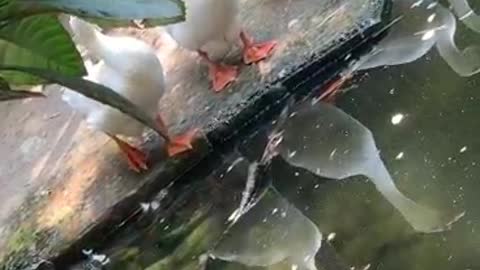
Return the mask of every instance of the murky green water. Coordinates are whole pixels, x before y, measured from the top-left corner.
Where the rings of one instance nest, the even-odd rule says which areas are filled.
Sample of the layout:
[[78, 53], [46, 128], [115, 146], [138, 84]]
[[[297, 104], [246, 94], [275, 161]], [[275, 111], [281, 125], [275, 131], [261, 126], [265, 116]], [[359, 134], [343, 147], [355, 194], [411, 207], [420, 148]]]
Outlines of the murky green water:
[[[480, 74], [460, 77], [436, 50], [432, 49], [424, 56], [413, 63], [359, 72], [353, 81], [346, 86], [352, 89], [337, 100], [337, 106], [356, 119], [371, 131], [382, 160], [400, 191], [406, 196], [417, 203], [438, 211], [442, 216], [449, 217], [465, 212], [464, 216], [448, 230], [435, 233], [417, 232], [398, 210], [366, 177], [356, 176], [335, 180], [314, 175], [322, 173], [294, 167], [278, 157], [274, 159], [268, 172], [258, 177], [271, 184], [258, 202], [230, 228], [228, 219], [241, 202], [250, 163], [255, 160], [241, 157], [245, 151], [228, 156], [213, 175], [189, 185], [168, 190], [167, 195], [156, 200], [160, 205], [151, 205], [136, 226], [127, 230], [111, 250], [104, 251], [111, 261], [103, 267], [110, 269], [309, 269], [344, 269], [353, 266], [357, 269], [393, 269], [425, 270], [480, 269], [480, 263], [480, 154]], [[480, 35], [459, 23], [455, 42], [460, 47], [480, 43]], [[326, 238], [339, 255], [335, 257], [316, 254], [323, 238], [324, 247]], [[247, 144], [248, 152], [262, 152], [264, 145], [251, 142]], [[173, 198], [167, 196], [174, 193], [183, 195]], [[425, 13], [422, 18], [426, 20], [432, 14]], [[411, 26], [418, 26], [419, 16]], [[335, 153], [329, 153], [331, 160]], [[159, 220], [155, 216], [166, 217]]]
[[[434, 51], [412, 64], [367, 72], [369, 77], [359, 83], [359, 87], [347, 95], [340, 101], [340, 106], [372, 130], [384, 161], [401, 189], [411, 197], [430, 205], [446, 210], [452, 209], [465, 210], [466, 214], [464, 218], [454, 225], [452, 231], [436, 235], [417, 236], [415, 240], [411, 240], [403, 243], [395, 239], [389, 243], [390, 247], [384, 250], [378, 269], [477, 269], [480, 265], [480, 260], [477, 256], [480, 247], [479, 228], [480, 214], [478, 194], [480, 190], [478, 160], [480, 143], [478, 117], [480, 113], [479, 102], [480, 77], [478, 75], [466, 78], [462, 78], [452, 71], [439, 55]], [[370, 250], [385, 239], [396, 234], [384, 219], [377, 222], [387, 236], [374, 232], [357, 235], [355, 241], [362, 241], [362, 250]], [[465, 42], [479, 44], [480, 40], [474, 33], [461, 29], [460, 39]], [[399, 125], [392, 125], [392, 118], [399, 113], [405, 116]], [[367, 262], [358, 253], [351, 255], [356, 260]], [[346, 250], [350, 250], [348, 242], [342, 242]]]

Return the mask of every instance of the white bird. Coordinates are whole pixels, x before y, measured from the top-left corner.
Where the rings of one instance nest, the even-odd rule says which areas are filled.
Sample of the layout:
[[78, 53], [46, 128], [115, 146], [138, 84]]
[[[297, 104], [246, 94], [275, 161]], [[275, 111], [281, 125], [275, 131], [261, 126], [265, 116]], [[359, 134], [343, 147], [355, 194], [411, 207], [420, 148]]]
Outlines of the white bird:
[[[153, 49], [144, 42], [134, 38], [125, 36], [112, 37], [102, 34], [97, 27], [78, 18], [70, 17], [70, 27], [74, 35], [74, 40], [86, 49], [88, 54], [99, 62], [94, 65], [86, 63], [88, 74], [87, 79], [110, 88], [144, 110], [157, 120], [159, 127], [168, 143], [168, 151], [171, 156], [192, 148], [190, 143], [193, 133], [189, 132], [184, 136], [171, 139], [164, 123], [158, 112], [158, 103], [165, 91], [165, 86], [162, 66]], [[117, 135], [123, 135], [129, 137], [137, 137], [142, 135], [145, 126], [122, 112], [67, 89], [63, 95], [63, 99], [72, 107], [80, 112], [86, 117], [86, 121], [91, 128], [105, 133], [115, 141], [126, 156], [132, 169], [138, 172], [143, 169], [147, 169], [146, 158], [144, 153], [120, 139]]]
[[218, 63], [216, 58], [223, 57], [230, 49], [235, 40], [239, 38], [242, 42], [244, 47], [243, 52], [243, 61], [247, 64], [256, 63], [270, 56], [273, 52], [276, 45], [276, 41], [271, 41], [255, 44], [251, 38], [243, 31], [241, 31], [238, 22], [239, 4], [239, 0], [185, 0], [187, 12], [185, 21], [177, 24], [169, 25], [167, 30], [173, 39], [183, 48], [193, 51], [197, 51], [202, 58], [206, 61], [209, 67], [209, 76], [213, 83], [213, 87], [216, 92], [223, 90], [229, 84], [235, 80], [238, 75], [238, 67]]

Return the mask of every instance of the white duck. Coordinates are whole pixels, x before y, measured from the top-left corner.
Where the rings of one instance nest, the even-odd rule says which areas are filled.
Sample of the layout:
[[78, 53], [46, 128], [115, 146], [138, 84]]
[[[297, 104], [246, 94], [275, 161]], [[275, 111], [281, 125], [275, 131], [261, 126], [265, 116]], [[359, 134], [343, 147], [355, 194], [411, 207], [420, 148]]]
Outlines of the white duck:
[[[194, 133], [190, 132], [183, 136], [173, 138], [169, 136], [165, 125], [158, 111], [158, 103], [165, 91], [165, 86], [162, 66], [153, 49], [143, 42], [135, 38], [123, 36], [115, 37], [105, 35], [100, 32], [97, 27], [78, 18], [70, 17], [70, 27], [74, 35], [74, 40], [86, 49], [89, 56], [99, 61], [96, 65], [86, 65], [88, 72], [87, 79], [106, 86], [120, 94], [155, 117], [161, 130], [163, 130], [163, 137], [168, 141], [168, 154], [173, 155], [186, 151], [192, 147], [190, 143]], [[63, 95], [63, 99], [71, 106], [85, 115], [88, 125], [94, 129], [104, 132], [115, 141], [128, 160], [130, 167], [137, 172], [147, 169], [146, 155], [133, 146], [120, 139], [117, 135], [122, 135], [130, 137], [140, 137], [144, 129], [144, 125], [128, 116], [113, 108], [87, 98], [73, 91], [67, 89]]]
[[239, 0], [185, 0], [187, 12], [185, 21], [177, 24], [169, 25], [167, 29], [173, 39], [182, 47], [193, 51], [197, 51], [201, 57], [205, 60], [209, 68], [209, 76], [213, 83], [213, 87], [216, 92], [223, 90], [229, 84], [235, 80], [238, 74], [238, 68], [216, 62], [215, 56], [224, 56], [229, 50], [234, 40], [238, 40], [238, 36], [243, 44], [243, 61], [247, 64], [256, 63], [270, 56], [273, 52], [276, 45], [276, 41], [271, 41], [255, 44], [251, 38], [243, 31], [240, 31], [238, 20], [239, 6]]

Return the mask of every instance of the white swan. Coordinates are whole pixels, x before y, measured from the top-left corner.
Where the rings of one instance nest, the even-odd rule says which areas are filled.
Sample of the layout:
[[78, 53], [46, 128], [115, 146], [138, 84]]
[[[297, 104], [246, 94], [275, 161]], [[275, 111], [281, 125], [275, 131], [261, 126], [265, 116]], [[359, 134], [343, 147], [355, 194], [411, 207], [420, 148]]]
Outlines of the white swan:
[[189, 50], [198, 52], [208, 65], [209, 69], [209, 76], [212, 81], [214, 90], [218, 92], [222, 90], [236, 79], [238, 72], [238, 67], [218, 63], [217, 60], [225, 55], [230, 49], [234, 41], [240, 38], [244, 46], [243, 60], [247, 64], [256, 63], [270, 56], [276, 45], [276, 41], [271, 41], [255, 44], [251, 38], [243, 31], [240, 30], [238, 19], [239, 7], [239, 0], [185, 0], [187, 12], [185, 21], [177, 24], [169, 25], [167, 29], [171, 36], [181, 46]]
[[[335, 179], [341, 179], [356, 175], [365, 175], [374, 183], [377, 189], [403, 216], [415, 230], [422, 232], [434, 232], [447, 229], [451, 223], [452, 219], [447, 219], [437, 211], [416, 203], [404, 195], [399, 191], [379, 155], [372, 133], [363, 125], [339, 109], [325, 103], [321, 103], [314, 106], [306, 103], [280, 126], [282, 137], [277, 149], [278, 153], [287, 161], [294, 166], [302, 167], [318, 175]], [[456, 221], [460, 216], [456, 216], [453, 221]]]
[[[70, 27], [74, 35], [74, 40], [86, 49], [89, 55], [99, 61], [96, 65], [87, 63], [88, 76], [86, 78], [97, 83], [107, 86], [158, 119], [159, 125], [169, 143], [168, 148], [169, 154], [173, 155], [191, 148], [190, 142], [193, 132], [188, 133], [187, 136], [170, 139], [163, 121], [158, 112], [158, 103], [165, 91], [165, 86], [162, 66], [153, 49], [143, 42], [131, 37], [115, 37], [104, 35], [93, 25], [75, 17], [70, 17]], [[147, 169], [146, 156], [139, 150], [120, 139], [117, 135], [122, 135], [130, 137], [140, 137], [144, 129], [144, 125], [119, 111], [115, 109], [85, 97], [73, 91], [66, 89], [62, 98], [71, 106], [85, 115], [87, 124], [94, 129], [104, 132], [115, 141], [126, 156], [132, 169], [136, 171]]]

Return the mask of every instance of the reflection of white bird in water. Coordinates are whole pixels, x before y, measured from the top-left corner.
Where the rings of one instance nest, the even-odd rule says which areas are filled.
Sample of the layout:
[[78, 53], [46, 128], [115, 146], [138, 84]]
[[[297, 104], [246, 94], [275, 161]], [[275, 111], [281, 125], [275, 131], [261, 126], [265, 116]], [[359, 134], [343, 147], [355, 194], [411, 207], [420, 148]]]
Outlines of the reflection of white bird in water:
[[415, 230], [422, 232], [433, 232], [447, 230], [453, 219], [447, 219], [437, 211], [416, 203], [401, 193], [396, 186], [380, 157], [371, 131], [354, 119], [339, 109], [327, 104], [321, 103], [314, 106], [306, 104], [288, 118], [278, 127], [281, 135], [281, 141], [278, 146], [277, 151], [286, 161], [295, 166], [304, 168], [318, 175], [330, 178], [341, 179], [356, 175], [365, 175], [374, 183], [377, 189], [403, 216]]
[[[124, 36], [120, 37], [112, 37], [103, 34], [93, 25], [75, 17], [71, 17], [70, 22], [71, 29], [74, 34], [74, 39], [87, 50], [88, 54], [101, 62], [95, 65], [87, 65], [88, 73], [88, 79], [111, 88], [158, 120], [159, 127], [168, 142], [168, 153], [172, 155], [191, 149], [190, 141], [194, 132], [190, 132], [185, 136], [170, 138], [164, 123], [158, 112], [158, 103], [164, 92], [165, 88], [162, 66], [153, 49], [143, 42], [134, 38]], [[147, 168], [146, 157], [144, 153], [116, 136], [123, 135], [131, 137], [140, 137], [144, 129], [144, 125], [115, 109], [87, 98], [73, 91], [65, 91], [63, 98], [71, 106], [85, 115], [87, 123], [94, 129], [104, 132], [114, 140], [127, 158], [132, 169], [138, 171]]]
[[[404, 0], [394, 1], [393, 10], [393, 17], [401, 19], [392, 26], [389, 33], [378, 45], [372, 54], [368, 55], [360, 60], [358, 69], [363, 70], [381, 66], [405, 64], [413, 61], [423, 56], [435, 45], [440, 55], [455, 72], [462, 76], [470, 76], [480, 71], [480, 47], [475, 46], [471, 46], [461, 51], [456, 45], [454, 39], [456, 28], [456, 18], [450, 11], [435, 1], [431, 0], [420, 1]], [[478, 24], [478, 17], [473, 12], [466, 1], [460, 1], [450, 0], [458, 13], [463, 14], [465, 23], [474, 21]], [[480, 24], [472, 27], [480, 32]]]
[[296, 266], [298, 270], [316, 270], [315, 260], [315, 256], [321, 246], [322, 235], [315, 224], [275, 191], [271, 190], [262, 198], [258, 204], [243, 216], [232, 228], [228, 235], [224, 238], [210, 255], [221, 260], [241, 263], [248, 266], [259, 266], [264, 267], [273, 265], [282, 262], [287, 262]]
[[464, 24], [472, 30], [480, 33], [480, 16], [475, 13], [470, 6], [467, 0], [449, 0], [450, 3], [455, 13]]
[[[458, 74], [465, 77], [473, 75], [480, 72], [480, 46], [470, 46], [462, 50], [455, 45], [456, 18], [450, 11], [434, 0], [395, 0], [393, 4], [393, 17], [395, 22], [387, 35], [374, 49], [371, 53], [364, 56], [336, 81], [324, 88], [316, 100], [332, 101], [345, 82], [350, 79], [356, 70], [364, 70], [384, 66], [390, 66], [410, 63], [420, 58], [429, 52], [434, 45], [440, 55], [451, 68]], [[466, 0], [449, 0], [455, 12], [468, 27], [480, 33], [480, 17], [474, 13]]]

